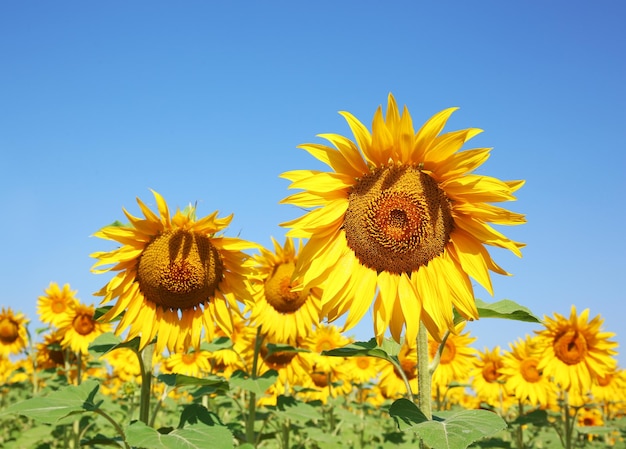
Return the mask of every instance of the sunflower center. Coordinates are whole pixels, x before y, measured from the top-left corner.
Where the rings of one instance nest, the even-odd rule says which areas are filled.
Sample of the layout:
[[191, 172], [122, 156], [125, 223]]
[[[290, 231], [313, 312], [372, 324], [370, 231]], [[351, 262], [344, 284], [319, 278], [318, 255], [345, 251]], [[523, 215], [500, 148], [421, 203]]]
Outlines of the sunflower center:
[[95, 323], [93, 319], [93, 315], [87, 314], [79, 314], [73, 319], [72, 325], [75, 331], [79, 334], [84, 336], [89, 334], [93, 331], [95, 327]]
[[51, 310], [56, 314], [63, 313], [66, 309], [66, 304], [65, 300], [58, 299], [54, 299], [51, 304]]
[[186, 353], [182, 355], [181, 359], [182, 363], [183, 363], [187, 365], [193, 365], [196, 363], [197, 355], [196, 353]]
[[310, 376], [315, 385], [319, 388], [323, 388], [327, 387], [330, 382], [330, 377], [328, 373], [316, 371], [316, 372], [311, 373]]
[[370, 361], [368, 357], [357, 357], [356, 361], [356, 365], [361, 369], [363, 370], [367, 370], [370, 366], [371, 365]]
[[485, 380], [489, 383], [495, 382], [499, 379], [500, 375], [499, 370], [498, 372], [499, 366], [494, 362], [487, 362], [482, 370], [482, 375]]
[[441, 355], [440, 359], [440, 363], [443, 364], [447, 364], [453, 361], [455, 357], [456, 353], [456, 348], [453, 342], [452, 342], [448, 339], [446, 342]]
[[18, 324], [8, 318], [3, 318], [0, 322], [0, 341], [4, 344], [10, 344], [14, 342], [18, 339], [19, 335], [19, 328]]
[[166, 231], [158, 236], [149, 243], [142, 253], [139, 263], [137, 277], [140, 288], [146, 299], [164, 308], [175, 309], [186, 309], [195, 307], [208, 301], [214, 294], [223, 276], [224, 267], [218, 251], [213, 245], [208, 237], [184, 230]]
[[531, 358], [527, 358], [522, 361], [520, 365], [520, 372], [522, 376], [526, 381], [530, 383], [534, 383], [538, 382], [541, 378], [542, 373], [537, 368], [539, 362], [535, 359]]
[[448, 199], [433, 178], [416, 168], [409, 166], [391, 166], [376, 169], [358, 181], [349, 195], [349, 203], [344, 219], [344, 227], [348, 246], [352, 249], [362, 264], [378, 272], [385, 271], [397, 274], [414, 272], [442, 253], [449, 240], [453, 227], [453, 220]]
[[556, 357], [566, 364], [569, 365], [574, 365], [579, 363], [584, 360], [587, 354], [587, 343], [585, 337], [579, 332], [574, 330], [570, 330], [556, 336], [553, 345]]
[[[407, 359], [403, 359], [400, 363], [403, 372], [407, 379], [411, 380], [417, 377], [417, 363], [411, 360]], [[402, 376], [394, 364], [394, 373], [398, 378], [402, 378]]]
[[284, 314], [293, 313], [300, 309], [306, 301], [308, 294], [306, 291], [292, 292], [291, 278], [295, 267], [295, 262], [286, 262], [280, 264], [275, 267], [273, 272], [265, 282], [265, 296], [268, 303], [277, 311]]
[[287, 367], [291, 362], [297, 354], [295, 351], [277, 351], [270, 354], [266, 346], [263, 345], [260, 350], [261, 355], [263, 359], [270, 368], [276, 370]]

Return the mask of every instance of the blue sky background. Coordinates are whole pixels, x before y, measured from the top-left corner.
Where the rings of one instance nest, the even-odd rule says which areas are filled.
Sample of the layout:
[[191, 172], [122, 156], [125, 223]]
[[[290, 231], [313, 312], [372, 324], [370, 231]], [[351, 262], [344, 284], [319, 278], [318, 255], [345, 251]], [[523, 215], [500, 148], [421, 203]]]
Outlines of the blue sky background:
[[[324, 167], [296, 145], [319, 141], [316, 133], [352, 134], [337, 111], [349, 110], [369, 127], [375, 110], [392, 91], [400, 105], [407, 104], [417, 127], [438, 110], [459, 105], [446, 130], [475, 127], [486, 130], [465, 147], [494, 147], [490, 160], [477, 172], [503, 179], [527, 179], [511, 209], [527, 214], [528, 224], [504, 229], [505, 234], [528, 245], [521, 260], [503, 251], [491, 251], [496, 261], [515, 276], [494, 276], [494, 298], [476, 285], [476, 296], [489, 302], [507, 298], [529, 307], [536, 315], [568, 314], [572, 304], [602, 316], [622, 348], [625, 342], [624, 229], [626, 90], [625, 26], [626, 8], [620, 1], [332, 2], [208, 2], [115, 1], [109, 2], [4, 2], [0, 7], [0, 202], [2, 209], [0, 224], [0, 305], [23, 311], [37, 328], [36, 301], [51, 281], [70, 284], [84, 303], [97, 302], [93, 294], [111, 277], [90, 273], [92, 252], [113, 249], [111, 243], [90, 236], [102, 226], [123, 218], [122, 206], [138, 216], [137, 195], [153, 207], [151, 188], [161, 193], [173, 208], [197, 201], [201, 217], [215, 211], [236, 215], [227, 233], [270, 246], [270, 235], [283, 241], [285, 231], [277, 224], [302, 214], [298, 209], [277, 203], [288, 194], [288, 182], [277, 177], [286, 170]], [[503, 346], [542, 327], [530, 324], [487, 319], [469, 324], [477, 348]], [[365, 341], [373, 335], [370, 315], [351, 333]]]

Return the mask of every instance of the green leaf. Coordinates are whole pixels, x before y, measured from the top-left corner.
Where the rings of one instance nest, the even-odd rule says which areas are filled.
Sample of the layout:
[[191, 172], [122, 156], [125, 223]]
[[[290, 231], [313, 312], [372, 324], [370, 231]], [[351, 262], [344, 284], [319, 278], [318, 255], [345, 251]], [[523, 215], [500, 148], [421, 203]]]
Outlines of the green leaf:
[[221, 350], [230, 349], [233, 347], [233, 343], [231, 339], [225, 336], [215, 338], [212, 342], [202, 342], [200, 346], [200, 350], [205, 351], [211, 352], [215, 352]]
[[286, 418], [293, 420], [304, 422], [322, 419], [322, 416], [317, 408], [307, 403], [296, 400], [294, 397], [290, 396], [279, 395], [277, 399], [277, 414], [282, 415]]
[[389, 413], [396, 421], [401, 430], [412, 430], [429, 447], [441, 449], [464, 449], [477, 440], [493, 435], [506, 427], [506, 422], [496, 414], [485, 410], [464, 410], [457, 412], [443, 412], [429, 421], [414, 403], [405, 399], [398, 399], [390, 406]]
[[476, 304], [480, 318], [497, 318], [536, 323], [540, 323], [542, 321], [537, 317], [527, 308], [507, 299], [498, 301], [493, 303], [487, 303], [479, 299], [476, 299]]
[[265, 358], [277, 353], [294, 352], [311, 352], [307, 349], [301, 348], [297, 348], [293, 346], [285, 344], [279, 344], [269, 343], [266, 345], [267, 353]]
[[134, 447], [140, 448], [159, 449], [232, 449], [234, 446], [232, 433], [224, 426], [208, 426], [202, 423], [195, 424], [164, 434], [160, 433], [156, 430], [138, 421], [126, 427], [125, 433], [127, 443]]
[[231, 376], [229, 380], [231, 385], [256, 394], [260, 396], [264, 394], [275, 382], [278, 377], [278, 372], [274, 370], [269, 370], [262, 375], [256, 378], [250, 378], [247, 374], [240, 370], [236, 370]]
[[55, 391], [44, 397], [34, 397], [18, 403], [13, 404], [0, 414], [4, 414], [13, 413], [23, 415], [44, 423], [51, 424], [57, 423], [61, 419], [70, 415], [97, 410], [103, 401], [95, 402], [95, 396], [99, 388], [99, 382], [94, 380], [88, 380], [77, 386], [67, 386]]
[[222, 391], [229, 391], [229, 383], [225, 380], [216, 376], [209, 376], [201, 378], [179, 374], [162, 374], [156, 377], [160, 381], [171, 387], [198, 386], [207, 386]]
[[[393, 358], [394, 356], [381, 347], [378, 346], [375, 337], [366, 342], [355, 342], [346, 346], [322, 352], [322, 355], [328, 356], [345, 357], [362, 357], [367, 356], [380, 358], [389, 361], [393, 363]], [[394, 349], [389, 343], [387, 348]]]
[[124, 341], [118, 336], [111, 332], [108, 332], [97, 336], [89, 346], [89, 350], [102, 355], [119, 348], [128, 348], [134, 350], [135, 352], [139, 352], [140, 337], [136, 337], [128, 341]]

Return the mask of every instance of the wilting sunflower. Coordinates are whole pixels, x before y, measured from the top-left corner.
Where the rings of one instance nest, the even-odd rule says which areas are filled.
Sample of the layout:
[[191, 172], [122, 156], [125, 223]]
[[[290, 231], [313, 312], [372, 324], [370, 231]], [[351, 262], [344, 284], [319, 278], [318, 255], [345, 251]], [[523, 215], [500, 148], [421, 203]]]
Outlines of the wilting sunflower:
[[66, 318], [71, 307], [77, 303], [76, 292], [71, 290], [69, 284], [64, 284], [62, 290], [56, 282], [51, 282], [48, 288], [44, 290], [45, 295], [39, 296], [37, 311], [41, 322], [50, 324], [58, 327], [60, 322]]
[[585, 309], [578, 317], [576, 307], [572, 306], [569, 319], [555, 312], [554, 318], [545, 317], [544, 322], [545, 330], [537, 331], [538, 337], [538, 344], [542, 354], [538, 369], [543, 370], [544, 375], [549, 377], [561, 388], [566, 391], [573, 389], [583, 395], [589, 392], [594, 381], [599, 377], [609, 374], [616, 368], [617, 362], [615, 358], [617, 343], [609, 339], [616, 334], [602, 331], [603, 319], [598, 315], [589, 322], [589, 309]]
[[556, 395], [554, 390], [554, 386], [538, 367], [540, 362], [541, 356], [537, 351], [537, 337], [533, 338], [526, 336], [525, 340], [520, 339], [516, 342], [510, 345], [511, 350], [504, 353], [503, 358], [503, 366], [500, 371], [502, 372], [506, 383], [507, 390], [519, 400], [546, 408], [554, 403]]
[[523, 185], [524, 181], [506, 181], [471, 173], [488, 159], [490, 148], [480, 148], [459, 152], [464, 143], [482, 131], [473, 128], [440, 134], [455, 107], [435, 114], [416, 134], [407, 108], [400, 114], [393, 96], [389, 95], [386, 116], [378, 109], [374, 116], [371, 134], [363, 124], [348, 112], [342, 112], [356, 138], [356, 143], [338, 134], [322, 134], [335, 148], [320, 144], [307, 144], [299, 146], [327, 165], [334, 171], [295, 170], [280, 175], [293, 182], [289, 188], [305, 190], [285, 198], [282, 202], [305, 208], [314, 208], [303, 216], [282, 225], [291, 228], [287, 236], [309, 239], [300, 255], [296, 275], [301, 277], [304, 288], [325, 282], [322, 300], [322, 314], [333, 320], [347, 313], [345, 329], [350, 328], [362, 318], [370, 306], [378, 288], [373, 311], [375, 334], [380, 344], [388, 327], [397, 342], [405, 325], [407, 339], [415, 340], [420, 318], [432, 335], [438, 337], [443, 329], [454, 329], [452, 305], [467, 319], [478, 318], [470, 276], [492, 294], [490, 271], [505, 275], [509, 274], [494, 263], [484, 245], [506, 248], [520, 257], [523, 244], [510, 240], [489, 224], [516, 225], [525, 222], [524, 216], [490, 204], [516, 199], [512, 194]]
[[[107, 322], [125, 312], [116, 329], [118, 335], [129, 327], [128, 340], [140, 335], [140, 348], [144, 347], [156, 337], [156, 350], [159, 354], [166, 346], [172, 352], [180, 348], [198, 347], [204, 330], [208, 339], [213, 340], [216, 326], [222, 328], [228, 335], [232, 330], [232, 313], [239, 313], [238, 300], [250, 300], [245, 284], [247, 270], [243, 265], [248, 256], [241, 251], [258, 246], [243, 240], [216, 235], [231, 223], [232, 215], [218, 219], [217, 212], [196, 221], [194, 207], [182, 212], [178, 209], [172, 217], [165, 201], [158, 193], [154, 192], [159, 215], [152, 212], [141, 200], [136, 199], [145, 218], [138, 218], [123, 210], [130, 222], [129, 226], [108, 226], [97, 232], [95, 236], [119, 242], [124, 245], [110, 252], [98, 252], [91, 255], [99, 260], [93, 267], [93, 272], [119, 271], [117, 275], [95, 295], [103, 296], [103, 303], [107, 303], [117, 298], [117, 303], [101, 318]], [[109, 266], [103, 269], [95, 268]]]
[[100, 335], [111, 330], [110, 324], [97, 321], [94, 316], [95, 312], [94, 306], [90, 306], [79, 303], [72, 305], [65, 318], [58, 322], [59, 330], [63, 337], [60, 345], [64, 348], [70, 348], [75, 353], [88, 354], [88, 345], [92, 342]]
[[261, 326], [263, 332], [271, 339], [286, 344], [295, 345], [299, 338], [304, 338], [313, 331], [313, 324], [317, 325], [320, 320], [320, 292], [318, 288], [293, 290], [298, 284], [298, 280], [291, 280], [297, 259], [297, 253], [292, 238], [287, 238], [283, 247], [273, 237], [274, 252], [261, 248], [260, 255], [255, 256], [254, 274], [249, 278], [253, 296], [255, 300], [251, 308], [250, 321], [255, 324]]
[[12, 309], [2, 307], [0, 314], [0, 356], [6, 357], [11, 354], [17, 354], [23, 351], [28, 343], [28, 336], [26, 326], [28, 320], [21, 311], [15, 314]]

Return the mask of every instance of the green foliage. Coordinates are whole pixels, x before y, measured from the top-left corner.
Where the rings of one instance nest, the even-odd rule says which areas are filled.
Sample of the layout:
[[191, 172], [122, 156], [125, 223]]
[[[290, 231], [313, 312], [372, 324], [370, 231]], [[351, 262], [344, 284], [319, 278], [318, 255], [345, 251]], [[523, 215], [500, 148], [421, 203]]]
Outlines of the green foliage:
[[542, 321], [537, 317], [527, 308], [507, 299], [498, 301], [493, 303], [487, 303], [479, 299], [476, 299], [476, 304], [480, 318], [494, 318], [505, 319], [535, 323], [539, 323]]
[[464, 410], [456, 412], [440, 412], [438, 416], [434, 416], [432, 420], [428, 420], [414, 403], [405, 399], [398, 399], [390, 406], [389, 413], [396, 421], [401, 430], [413, 430], [427, 446], [440, 449], [464, 449], [477, 440], [495, 434], [506, 427], [506, 422], [495, 413], [483, 410]]
[[273, 370], [269, 370], [262, 375], [254, 378], [240, 370], [234, 372], [229, 380], [230, 384], [245, 391], [251, 392], [261, 396], [265, 393], [269, 387], [273, 385], [278, 377], [277, 371]]
[[127, 442], [134, 447], [152, 449], [229, 449], [234, 448], [233, 437], [229, 430], [223, 426], [210, 425], [200, 422], [178, 429], [165, 433], [160, 432], [140, 422], [134, 422], [125, 428]]

